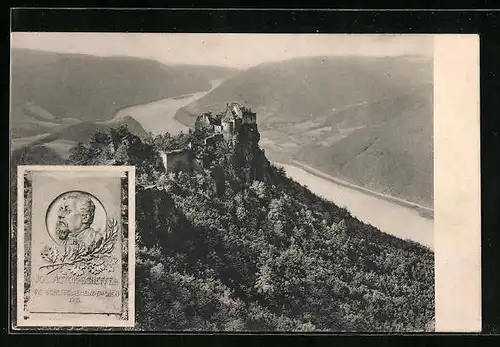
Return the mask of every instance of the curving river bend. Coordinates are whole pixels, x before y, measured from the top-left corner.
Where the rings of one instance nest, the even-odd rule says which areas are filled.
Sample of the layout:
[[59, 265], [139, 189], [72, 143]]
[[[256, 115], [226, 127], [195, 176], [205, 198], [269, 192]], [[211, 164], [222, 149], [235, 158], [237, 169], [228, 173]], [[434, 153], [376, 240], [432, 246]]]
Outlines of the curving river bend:
[[169, 98], [163, 99], [148, 103], [125, 108], [119, 111], [115, 117], [115, 120], [128, 115], [137, 120], [147, 132], [151, 132], [156, 134], [168, 132], [171, 134], [177, 134], [182, 131], [186, 133], [189, 128], [175, 119], [174, 116], [179, 109], [201, 98], [219, 86], [223, 80], [213, 80], [211, 90]]
[[[339, 206], [344, 207], [354, 216], [364, 222], [372, 225], [384, 232], [403, 239], [409, 239], [433, 249], [434, 232], [433, 227], [433, 219], [422, 217], [414, 208], [403, 206], [383, 198], [366, 193], [361, 190], [350, 188], [319, 176], [298, 166], [287, 164], [274, 163], [283, 167], [289, 177], [306, 186], [314, 193], [325, 198]], [[145, 130], [155, 133], [163, 133], [167, 131], [173, 134], [188, 131], [188, 127], [177, 121], [174, 116], [178, 109], [201, 98], [217, 87], [223, 81], [217, 80], [212, 82], [212, 89], [208, 91], [164, 99], [146, 104], [138, 105], [121, 110], [116, 117], [121, 117], [128, 115], [139, 121]]]

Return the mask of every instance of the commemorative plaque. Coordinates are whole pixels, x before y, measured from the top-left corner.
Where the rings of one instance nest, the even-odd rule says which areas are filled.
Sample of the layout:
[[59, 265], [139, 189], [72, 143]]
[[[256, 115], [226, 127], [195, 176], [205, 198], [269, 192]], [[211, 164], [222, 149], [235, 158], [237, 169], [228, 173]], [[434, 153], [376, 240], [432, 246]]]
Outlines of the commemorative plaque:
[[134, 235], [129, 222], [133, 196], [133, 168], [109, 167], [32, 166], [18, 168], [18, 326], [42, 326], [46, 325], [69, 326], [129, 326], [133, 324], [133, 272]]

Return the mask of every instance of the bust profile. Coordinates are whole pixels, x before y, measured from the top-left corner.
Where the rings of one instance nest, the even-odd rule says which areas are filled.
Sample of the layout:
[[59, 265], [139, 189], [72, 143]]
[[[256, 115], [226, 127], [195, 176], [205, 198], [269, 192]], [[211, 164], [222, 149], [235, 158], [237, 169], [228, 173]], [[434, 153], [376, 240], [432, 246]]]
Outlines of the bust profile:
[[94, 230], [91, 226], [94, 220], [95, 212], [95, 205], [90, 197], [84, 193], [78, 192], [71, 192], [63, 197], [57, 210], [57, 218], [55, 235], [63, 244], [74, 243], [82, 244], [88, 248], [93, 242], [97, 242], [102, 237], [98, 231]]

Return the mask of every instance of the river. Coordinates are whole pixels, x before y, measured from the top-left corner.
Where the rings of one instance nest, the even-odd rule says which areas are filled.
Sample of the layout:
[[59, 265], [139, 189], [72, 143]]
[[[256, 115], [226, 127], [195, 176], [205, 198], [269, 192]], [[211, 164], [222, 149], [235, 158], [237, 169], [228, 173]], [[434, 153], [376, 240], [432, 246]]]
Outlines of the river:
[[417, 210], [368, 194], [358, 190], [346, 187], [315, 175], [299, 167], [293, 165], [276, 163], [276, 165], [284, 168], [288, 176], [303, 185], [305, 185], [315, 194], [323, 197], [341, 207], [345, 208], [355, 217], [364, 222], [372, 225], [384, 232], [403, 239], [409, 239], [433, 249], [434, 232], [433, 229], [433, 219], [425, 218], [419, 215]]
[[[403, 239], [409, 239], [433, 249], [433, 242], [434, 236], [432, 219], [424, 218], [413, 208], [402, 205], [344, 185], [339, 184], [309, 172], [298, 166], [275, 163], [284, 168], [288, 176], [301, 184], [306, 186], [314, 193], [325, 198], [339, 206], [344, 207], [354, 216], [362, 221], [372, 225], [384, 232]], [[146, 104], [134, 106], [121, 110], [116, 117], [121, 117], [128, 115], [139, 121], [145, 130], [155, 133], [163, 133], [167, 131], [172, 134], [188, 131], [188, 127], [177, 121], [174, 116], [178, 109], [187, 105], [199, 99], [217, 87], [223, 81], [217, 80], [212, 82], [212, 90], [173, 98], [164, 99]]]
[[169, 98], [159, 100], [148, 103], [125, 108], [119, 111], [115, 117], [117, 119], [127, 115], [137, 120], [147, 132], [158, 133], [162, 134], [168, 131], [171, 134], [177, 134], [181, 131], [185, 133], [188, 131], [188, 127], [174, 119], [175, 113], [181, 108], [201, 98], [219, 86], [224, 81], [220, 79], [211, 81], [212, 85], [211, 90]]

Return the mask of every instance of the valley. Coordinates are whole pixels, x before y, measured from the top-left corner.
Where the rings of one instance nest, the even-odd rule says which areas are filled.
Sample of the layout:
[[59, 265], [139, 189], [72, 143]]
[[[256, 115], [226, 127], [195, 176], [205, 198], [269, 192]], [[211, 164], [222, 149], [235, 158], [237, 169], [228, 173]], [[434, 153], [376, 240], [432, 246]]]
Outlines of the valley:
[[[349, 210], [357, 218], [399, 238], [410, 239], [431, 248], [433, 243], [432, 198], [432, 89], [426, 63], [418, 59], [409, 62], [398, 59], [388, 62], [363, 58], [354, 62], [340, 58], [329, 60], [312, 58], [295, 60], [278, 64], [264, 64], [239, 73], [212, 68], [199, 70], [209, 87], [190, 89], [186, 86], [170, 87], [166, 98], [158, 98], [159, 92], [143, 96], [144, 102], [134, 102], [138, 98], [102, 106], [107, 112], [87, 118], [82, 112], [55, 112], [62, 106], [44, 94], [16, 95], [12, 115], [11, 150], [15, 152], [37, 147], [33, 152], [46, 158], [58, 157], [57, 162], [69, 159], [70, 149], [80, 141], [86, 143], [95, 131], [107, 131], [112, 127], [125, 124], [133, 134], [143, 138], [149, 133], [158, 134], [168, 132], [174, 135], [193, 127], [195, 116], [204, 111], [223, 111], [225, 102], [237, 101], [250, 106], [256, 114], [261, 137], [260, 144], [271, 161], [284, 168], [289, 176], [315, 193]], [[93, 94], [94, 106], [99, 104], [100, 96]], [[130, 62], [113, 59], [114, 63], [125, 64]], [[71, 63], [81, 65], [81, 56]], [[151, 72], [152, 66], [141, 60]], [[379, 71], [390, 71], [389, 77]], [[76, 100], [74, 105], [86, 107]], [[28, 54], [25, 59], [35, 59]], [[330, 80], [323, 77], [330, 73]], [[412, 204], [421, 206], [416, 210]]]
[[[300, 148], [300, 144], [290, 139], [289, 135], [282, 135], [282, 141], [278, 148], [273, 140], [278, 137], [272, 132], [279, 133], [280, 129], [265, 129], [261, 131], [262, 135], [260, 142], [261, 147], [265, 149], [267, 157], [276, 165], [284, 168], [288, 177], [303, 185], [307, 186], [312, 192], [350, 211], [354, 217], [379, 229], [383, 232], [404, 239], [409, 239], [433, 250], [433, 226], [432, 211], [425, 207], [375, 192], [371, 192], [366, 189], [335, 178], [291, 159], [286, 154], [287, 148], [290, 153]], [[176, 112], [175, 105], [180, 107], [186, 99], [168, 98], [159, 101], [142, 105], [137, 105], [120, 114], [118, 118], [125, 114], [139, 121], [144, 128], [158, 134], [167, 131], [175, 135], [180, 131], [186, 132], [188, 127], [177, 120], [174, 116]], [[193, 102], [195, 97], [201, 98], [205, 93], [197, 93], [188, 98]], [[298, 123], [298, 128], [307, 126], [303, 123]], [[349, 132], [350, 128], [344, 132]]]
[[[164, 65], [145, 59], [75, 55], [17, 51], [11, 113], [11, 206], [17, 206], [17, 165], [114, 165], [135, 167], [135, 207], [133, 219], [135, 239], [135, 328], [141, 331], [247, 331], [418, 332], [434, 330], [435, 296], [432, 164], [432, 85], [429, 81], [428, 64], [419, 58], [311, 57], [258, 65], [243, 71], [210, 66]], [[16, 231], [19, 211], [14, 208], [10, 217]], [[80, 181], [74, 181], [83, 192], [86, 188]]]
[[326, 173], [365, 188], [423, 205], [429, 208], [433, 208], [433, 66], [432, 59], [422, 57], [404, 56], [381, 58], [352, 56], [348, 57], [321, 57], [299, 58], [276, 63], [268, 63], [255, 66], [228, 79], [212, 92], [179, 110], [174, 118], [191, 127], [197, 114], [211, 110], [223, 109], [226, 101], [236, 101], [253, 109], [258, 115], [258, 125], [263, 138], [262, 145], [268, 156], [276, 161], [287, 162], [298, 160]]
[[[68, 160], [70, 148], [79, 142], [87, 143], [95, 132], [104, 132], [113, 127], [124, 125], [134, 134], [142, 138], [148, 136], [147, 131], [162, 131], [166, 128], [172, 128], [176, 123], [165, 123], [161, 121], [162, 115], [185, 105], [205, 95], [224, 79], [238, 71], [234, 69], [221, 67], [190, 65], [165, 65], [153, 60], [125, 57], [103, 57], [81, 54], [72, 54], [49, 52], [25, 49], [13, 49], [11, 71], [12, 75], [10, 121], [11, 150], [44, 154], [33, 147], [42, 147], [53, 152], [61, 161]], [[140, 105], [141, 116], [134, 109], [133, 105]], [[141, 123], [127, 114], [130, 113], [141, 119]], [[185, 126], [181, 126], [173, 131], [187, 130]], [[158, 129], [157, 124], [166, 124]], [[142, 105], [150, 104], [147, 108]]]

